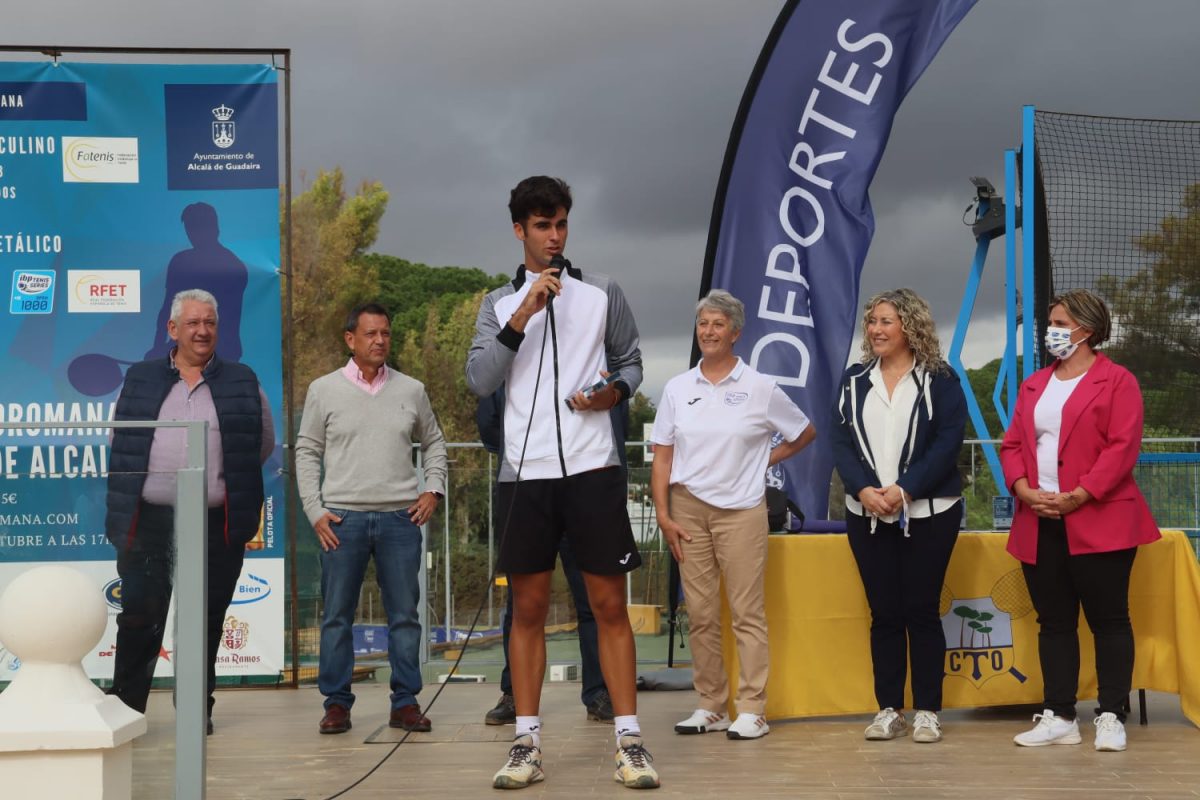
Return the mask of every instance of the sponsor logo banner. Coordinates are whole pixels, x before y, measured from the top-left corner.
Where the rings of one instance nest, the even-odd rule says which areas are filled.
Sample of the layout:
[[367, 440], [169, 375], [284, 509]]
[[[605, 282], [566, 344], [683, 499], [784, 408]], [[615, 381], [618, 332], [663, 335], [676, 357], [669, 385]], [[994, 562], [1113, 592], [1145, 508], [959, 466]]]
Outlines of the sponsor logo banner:
[[87, 104], [86, 85], [81, 82], [39, 81], [35, 82], [17, 81], [0, 81], [0, 121], [37, 120], [87, 121]]
[[167, 84], [165, 90], [168, 189], [174, 190], [239, 189], [274, 188], [278, 187], [277, 88], [276, 84]]
[[53, 309], [55, 270], [18, 270], [13, 272], [12, 290], [10, 298], [10, 314], [51, 314]]
[[137, 313], [141, 312], [140, 270], [68, 270], [67, 313]]
[[138, 142], [137, 137], [96, 137], [62, 136], [63, 181], [69, 183], [139, 183]]

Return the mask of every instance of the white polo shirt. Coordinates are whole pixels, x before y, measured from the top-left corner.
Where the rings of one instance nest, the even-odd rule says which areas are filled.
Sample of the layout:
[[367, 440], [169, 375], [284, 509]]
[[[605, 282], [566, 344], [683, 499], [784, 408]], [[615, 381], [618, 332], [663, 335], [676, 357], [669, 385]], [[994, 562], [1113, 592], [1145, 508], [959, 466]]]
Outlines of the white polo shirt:
[[696, 497], [711, 505], [725, 509], [751, 509], [761, 502], [765, 493], [765, 478], [772, 436], [777, 431], [789, 442], [794, 441], [810, 424], [809, 419], [772, 380], [747, 366], [739, 358], [732, 372], [714, 386], [704, 377], [699, 366], [673, 378], [665, 385], [651, 436], [652, 443], [674, 446], [670, 483], [682, 485]]

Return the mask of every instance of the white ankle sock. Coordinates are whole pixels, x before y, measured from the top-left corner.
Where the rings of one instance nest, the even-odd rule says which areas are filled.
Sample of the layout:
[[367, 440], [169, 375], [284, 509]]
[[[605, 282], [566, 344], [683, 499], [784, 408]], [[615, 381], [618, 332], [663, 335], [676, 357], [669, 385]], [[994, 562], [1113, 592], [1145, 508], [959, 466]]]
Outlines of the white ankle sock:
[[534, 741], [534, 745], [540, 748], [540, 737], [541, 725], [540, 716], [517, 716], [515, 738], [527, 735], [531, 736]]
[[631, 735], [641, 736], [638, 715], [630, 715], [616, 716], [614, 719], [614, 727], [618, 744], [622, 736]]

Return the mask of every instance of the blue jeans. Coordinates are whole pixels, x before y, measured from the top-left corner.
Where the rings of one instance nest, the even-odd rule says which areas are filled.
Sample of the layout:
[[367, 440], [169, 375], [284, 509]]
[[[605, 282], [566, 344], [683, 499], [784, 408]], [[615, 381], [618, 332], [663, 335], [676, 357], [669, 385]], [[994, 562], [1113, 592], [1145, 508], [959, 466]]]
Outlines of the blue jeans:
[[[576, 563], [568, 541], [565, 536], [560, 540], [559, 552], [570, 591], [573, 597], [577, 616], [577, 630], [580, 650], [582, 673], [581, 700], [586, 705], [593, 703], [606, 688], [599, 661], [597, 624], [589, 603], [584, 578]], [[502, 632], [505, 663], [501, 678], [501, 689], [504, 694], [512, 695], [512, 684], [508, 656], [509, 641], [512, 624], [513, 604], [511, 587], [506, 593], [506, 606], [502, 620]]]
[[374, 554], [379, 586], [388, 621], [388, 649], [391, 672], [391, 705], [393, 709], [415, 703], [422, 686], [419, 658], [421, 631], [418, 614], [421, 530], [410, 521], [407, 510], [367, 512], [328, 509], [343, 520], [333, 528], [340, 541], [336, 549], [321, 553], [322, 574], [321, 585], [324, 609], [320, 640], [318, 686], [325, 699], [325, 708], [337, 704], [351, 709], [355, 698], [351, 686], [354, 663], [352, 628], [368, 559]]

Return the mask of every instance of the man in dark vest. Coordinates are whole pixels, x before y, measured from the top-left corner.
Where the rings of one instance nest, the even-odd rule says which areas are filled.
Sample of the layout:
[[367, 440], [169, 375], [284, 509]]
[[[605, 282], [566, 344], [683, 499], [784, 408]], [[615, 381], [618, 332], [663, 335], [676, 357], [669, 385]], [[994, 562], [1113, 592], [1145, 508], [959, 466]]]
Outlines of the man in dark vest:
[[[218, 316], [217, 301], [209, 292], [192, 288], [174, 295], [166, 331], [176, 345], [167, 355], [130, 366], [117, 402], [114, 420], [207, 420], [208, 580], [207, 638], [210, 735], [216, 660], [224, 617], [237, 585], [247, 544], [258, 531], [264, 492], [261, 466], [274, 448], [274, 428], [268, 404], [254, 372], [249, 367], [216, 357]], [[160, 657], [173, 580], [175, 476], [187, 461], [185, 428], [120, 428], [113, 431], [108, 479], [106, 535], [117, 551], [117, 568], [122, 584], [113, 685], [110, 691], [130, 707], [144, 713], [154, 672]]]

